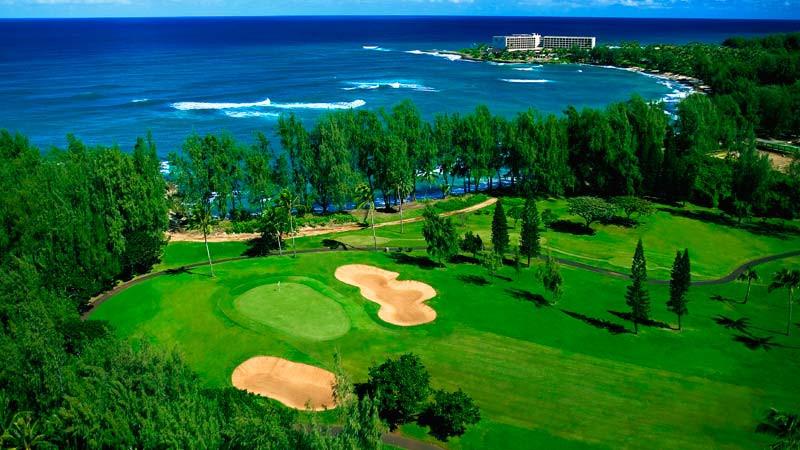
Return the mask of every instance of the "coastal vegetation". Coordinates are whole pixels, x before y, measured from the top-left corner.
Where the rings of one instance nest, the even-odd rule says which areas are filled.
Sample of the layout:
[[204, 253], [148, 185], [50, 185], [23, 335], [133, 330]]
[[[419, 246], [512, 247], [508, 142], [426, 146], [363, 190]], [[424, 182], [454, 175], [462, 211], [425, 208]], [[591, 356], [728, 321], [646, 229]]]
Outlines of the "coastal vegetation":
[[[0, 132], [0, 337], [0, 448], [214, 447], [219, 448], [377, 448], [385, 426], [421, 440], [447, 441], [455, 448], [508, 448], [573, 446], [703, 448], [731, 445], [764, 446], [770, 439], [755, 433], [759, 421], [787, 449], [797, 443], [796, 414], [797, 404], [798, 339], [791, 310], [800, 281], [796, 249], [800, 240], [800, 161], [781, 173], [755, 152], [755, 135], [796, 135], [796, 119], [740, 99], [746, 55], [787, 55], [795, 81], [758, 75], [752, 89], [791, 97], [796, 86], [797, 47], [789, 36], [771, 40], [731, 40], [713, 59], [735, 78], [730, 91], [710, 80], [712, 95], [693, 95], [682, 101], [672, 122], [660, 107], [638, 97], [600, 109], [568, 109], [560, 116], [525, 111], [508, 120], [479, 105], [471, 114], [440, 115], [428, 124], [409, 101], [387, 111], [347, 111], [329, 114], [309, 128], [292, 115], [279, 120], [280, 151], [261, 134], [248, 146], [225, 134], [192, 135], [169, 157], [170, 171], [163, 175], [152, 138], [139, 139], [128, 154], [115, 147], [88, 147], [70, 136], [66, 148], [41, 152], [19, 134]], [[231, 387], [231, 373], [242, 361], [264, 352], [334, 369], [336, 411], [298, 412]], [[369, 263], [426, 283], [435, 295], [427, 300], [436, 318], [415, 327], [400, 327], [380, 320], [380, 306], [334, 276], [337, 266]], [[209, 242], [209, 232], [220, 220], [261, 233], [253, 242]], [[436, 185], [446, 198], [458, 185], [472, 198], [446, 200], [403, 211], [423, 185]], [[365, 224], [341, 233], [295, 236], [299, 227], [317, 221]], [[183, 227], [200, 230], [205, 243], [167, 243], [165, 231]], [[326, 243], [349, 240], [358, 247], [393, 251], [323, 251]], [[288, 256], [219, 262], [255, 249], [256, 256], [277, 252]], [[501, 198], [492, 206], [478, 191], [484, 188]], [[130, 280], [114, 297], [92, 298]], [[451, 216], [441, 214], [476, 205], [484, 207]]]

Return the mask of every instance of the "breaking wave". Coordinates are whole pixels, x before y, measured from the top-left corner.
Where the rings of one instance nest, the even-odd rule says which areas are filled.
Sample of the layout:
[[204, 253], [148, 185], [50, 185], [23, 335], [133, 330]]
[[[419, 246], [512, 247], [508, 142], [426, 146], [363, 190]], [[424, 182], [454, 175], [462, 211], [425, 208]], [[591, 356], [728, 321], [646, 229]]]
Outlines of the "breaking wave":
[[281, 117], [279, 113], [270, 112], [250, 111], [225, 111], [224, 114], [229, 117], [234, 118], [252, 118], [263, 117], [274, 118]]
[[[323, 109], [327, 110], [336, 109], [349, 109], [361, 107], [367, 103], [363, 100], [359, 99], [349, 102], [313, 102], [305, 103], [301, 102], [281, 103], [275, 103], [268, 99], [257, 102], [234, 103], [224, 102], [180, 102], [172, 103], [171, 107], [175, 109], [184, 111], [195, 110], [236, 110], [252, 108], [298, 109]], [[230, 117], [247, 117], [242, 115]], [[227, 115], [231, 115], [226, 112]]]
[[147, 98], [144, 98], [140, 99], [135, 99], [131, 100], [131, 103], [140, 103], [149, 101], [149, 99]]
[[183, 110], [208, 110], [231, 109], [258, 107], [268, 107], [272, 105], [269, 99], [264, 100], [259, 102], [241, 103], [225, 103], [203, 102], [180, 102], [172, 103], [171, 105], [174, 109]]
[[401, 89], [408, 89], [425, 92], [440, 92], [437, 89], [415, 83], [402, 82], [398, 81], [378, 81], [376, 82], [347, 82], [350, 86], [341, 88], [344, 90], [373, 90], [382, 88]]
[[378, 46], [369, 45], [365, 45], [361, 47], [363, 48], [361, 49], [368, 50], [377, 51], [388, 52], [392, 50]]
[[510, 83], [548, 83], [552, 82], [551, 80], [543, 79], [499, 79], [502, 81]]
[[413, 54], [418, 55], [427, 55], [444, 58], [453, 61], [461, 60], [462, 59], [461, 55], [447, 53], [443, 53], [435, 51], [429, 52], [430, 51], [413, 50], [405, 51], [405, 53]]

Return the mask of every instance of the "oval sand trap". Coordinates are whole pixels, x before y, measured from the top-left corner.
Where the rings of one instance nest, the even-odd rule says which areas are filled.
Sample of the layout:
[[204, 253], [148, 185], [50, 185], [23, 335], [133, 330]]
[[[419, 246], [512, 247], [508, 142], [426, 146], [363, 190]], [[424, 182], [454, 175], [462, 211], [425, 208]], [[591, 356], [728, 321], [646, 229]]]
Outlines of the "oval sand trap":
[[245, 391], [274, 399], [292, 408], [306, 410], [308, 406], [315, 411], [334, 408], [333, 387], [335, 380], [334, 374], [326, 370], [310, 365], [299, 363], [276, 357], [264, 356], [256, 356], [247, 360], [234, 369], [231, 379], [234, 386]]
[[436, 291], [429, 285], [418, 281], [397, 281], [399, 273], [385, 270], [373, 266], [357, 264], [340, 266], [335, 272], [335, 277], [343, 282], [360, 288], [361, 294], [366, 298], [381, 305], [377, 315], [384, 321], [401, 326], [412, 326], [432, 322], [436, 317], [436, 312], [424, 302], [436, 295]]

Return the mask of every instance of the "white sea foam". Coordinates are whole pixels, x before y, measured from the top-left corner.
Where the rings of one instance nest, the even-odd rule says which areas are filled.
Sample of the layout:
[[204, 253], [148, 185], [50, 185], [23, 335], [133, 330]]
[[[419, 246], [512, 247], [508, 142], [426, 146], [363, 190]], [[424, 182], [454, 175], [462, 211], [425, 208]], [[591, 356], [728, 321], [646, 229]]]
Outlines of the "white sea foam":
[[341, 88], [344, 90], [373, 90], [382, 88], [401, 89], [408, 89], [425, 92], [439, 92], [438, 90], [433, 88], [416, 83], [397, 81], [371, 81], [367, 82], [347, 82], [350, 86]]
[[502, 81], [510, 83], [548, 83], [552, 82], [551, 80], [543, 79], [499, 79]]
[[256, 118], [260, 117], [275, 118], [280, 117], [279, 113], [270, 112], [250, 111], [243, 111], [227, 110], [223, 113], [227, 116], [233, 118]]
[[281, 109], [352, 109], [360, 107], [366, 104], [365, 100], [358, 99], [350, 102], [311, 103], [272, 103], [269, 107]]
[[147, 98], [144, 98], [140, 99], [134, 99], [130, 102], [133, 103], [140, 103], [149, 101], [149, 99]]
[[430, 52], [426, 51], [416, 50], [412, 50], [408, 51], [404, 51], [406, 53], [418, 55], [427, 55], [439, 57], [447, 59], [451, 61], [456, 61], [462, 59], [461, 55], [447, 53], [443, 53], [435, 51]]
[[533, 67], [523, 67], [521, 68], [513, 68], [513, 70], [522, 71], [528, 71], [526, 72], [534, 71], [537, 69]]
[[[349, 102], [322, 102], [304, 103], [300, 102], [282, 103], [271, 102], [269, 98], [259, 102], [232, 103], [190, 102], [177, 102], [170, 105], [175, 109], [186, 111], [191, 110], [240, 110], [252, 108], [298, 109], [348, 109], [361, 107], [367, 103], [363, 100], [359, 99]], [[247, 117], [241, 114], [230, 117]], [[245, 111], [233, 111], [241, 113]]]
[[203, 102], [180, 102], [172, 103], [171, 105], [174, 109], [183, 110], [208, 110], [231, 109], [259, 107], [268, 107], [272, 105], [269, 99], [264, 100], [259, 102], [243, 103], [225, 103]]
[[392, 50], [378, 46], [370, 45], [365, 45], [361, 47], [363, 48], [361, 49], [368, 50], [377, 51], [388, 52]]

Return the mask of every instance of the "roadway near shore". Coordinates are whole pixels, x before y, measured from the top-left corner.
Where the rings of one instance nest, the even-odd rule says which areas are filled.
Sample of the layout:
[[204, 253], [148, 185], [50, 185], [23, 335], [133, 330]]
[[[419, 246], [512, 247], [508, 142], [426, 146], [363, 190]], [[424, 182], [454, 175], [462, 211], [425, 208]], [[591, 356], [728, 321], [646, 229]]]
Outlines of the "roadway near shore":
[[[298, 230], [294, 237], [303, 237], [314, 236], [333, 233], [338, 233], [361, 230], [365, 227], [359, 223], [349, 223], [340, 225], [324, 227], [309, 227]], [[247, 241], [260, 237], [259, 233], [215, 233], [208, 236], [208, 242], [224, 242]], [[203, 234], [198, 231], [184, 231], [182, 232], [169, 232], [168, 236], [171, 242], [204, 242]], [[497, 202], [497, 198], [490, 198], [482, 202], [459, 210], [449, 211], [439, 215], [446, 217], [472, 212], [486, 207], [492, 205]], [[400, 225], [401, 220], [396, 220], [374, 224], [375, 228], [379, 228], [396, 225]], [[425, 220], [420, 216], [402, 220], [404, 224], [414, 223]]]

